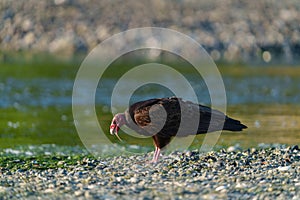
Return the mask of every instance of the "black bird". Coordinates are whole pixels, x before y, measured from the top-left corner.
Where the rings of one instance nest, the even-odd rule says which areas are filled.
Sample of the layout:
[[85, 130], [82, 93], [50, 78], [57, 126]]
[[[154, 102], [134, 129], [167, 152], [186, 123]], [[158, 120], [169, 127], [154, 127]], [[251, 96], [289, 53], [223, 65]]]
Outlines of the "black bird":
[[116, 114], [113, 118], [110, 127], [110, 133], [117, 136], [119, 139], [118, 132], [121, 126], [125, 125], [142, 135], [153, 137], [155, 148], [154, 158], [153, 156], [152, 162], [157, 162], [160, 155], [160, 150], [168, 144], [173, 136], [181, 137], [198, 134], [204, 134], [210, 132], [221, 130], [237, 131], [241, 131], [247, 127], [240, 122], [227, 116], [223, 113], [205, 106], [188, 101], [185, 101], [180, 98], [174, 97], [168, 98], [158, 98], [137, 102], [132, 105], [123, 113]]

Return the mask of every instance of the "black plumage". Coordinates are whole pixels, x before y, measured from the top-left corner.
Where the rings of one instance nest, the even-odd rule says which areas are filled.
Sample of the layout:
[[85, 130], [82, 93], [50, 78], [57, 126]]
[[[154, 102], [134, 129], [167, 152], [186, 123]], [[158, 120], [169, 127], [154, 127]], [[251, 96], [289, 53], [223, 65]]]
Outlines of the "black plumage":
[[202, 105], [187, 101], [174, 97], [168, 98], [159, 98], [142, 101], [133, 104], [123, 113], [119, 113], [113, 118], [111, 126], [111, 134], [116, 134], [120, 126], [125, 125], [140, 134], [147, 136], [152, 136], [156, 147], [156, 149], [153, 160], [155, 162], [158, 160], [160, 149], [164, 148], [171, 140], [173, 136], [180, 137], [184, 137], [189, 135], [202, 134], [219, 130], [240, 131], [247, 127], [240, 122], [227, 116], [221, 112]]

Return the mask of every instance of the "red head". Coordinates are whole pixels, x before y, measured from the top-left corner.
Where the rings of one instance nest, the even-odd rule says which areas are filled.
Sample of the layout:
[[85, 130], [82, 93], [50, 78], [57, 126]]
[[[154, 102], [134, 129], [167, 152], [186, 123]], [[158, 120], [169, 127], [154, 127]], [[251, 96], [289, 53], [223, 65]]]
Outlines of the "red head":
[[114, 135], [118, 136], [118, 131], [120, 128], [122, 126], [126, 124], [126, 121], [125, 114], [121, 113], [116, 114], [113, 118], [112, 121], [112, 122], [110, 126], [110, 132], [113, 136]]

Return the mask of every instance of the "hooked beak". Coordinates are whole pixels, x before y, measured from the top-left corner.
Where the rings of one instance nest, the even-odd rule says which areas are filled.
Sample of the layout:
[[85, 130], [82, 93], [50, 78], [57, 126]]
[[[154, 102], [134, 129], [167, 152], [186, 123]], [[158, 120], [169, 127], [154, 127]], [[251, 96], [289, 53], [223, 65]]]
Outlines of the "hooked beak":
[[119, 127], [115, 124], [112, 124], [110, 127], [110, 134], [113, 135], [118, 134]]
[[115, 135], [122, 143], [122, 139], [118, 136], [118, 130], [120, 129], [118, 125], [114, 124], [111, 124], [110, 129], [110, 134], [113, 135]]

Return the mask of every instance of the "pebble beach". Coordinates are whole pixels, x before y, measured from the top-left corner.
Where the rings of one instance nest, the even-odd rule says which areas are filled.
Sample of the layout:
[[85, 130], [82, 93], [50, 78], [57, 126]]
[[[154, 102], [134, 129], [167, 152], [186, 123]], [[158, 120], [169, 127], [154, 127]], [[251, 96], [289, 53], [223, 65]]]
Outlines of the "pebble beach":
[[[0, 0], [0, 53], [1, 73], [0, 90], [3, 94], [0, 103], [0, 110], [4, 114], [0, 122], [0, 133], [1, 143], [0, 152], [0, 200], [13, 199], [139, 199], [143, 200], [152, 199], [202, 199], [206, 200], [229, 199], [287, 199], [296, 200], [300, 199], [300, 161], [299, 134], [299, 82], [300, 72], [296, 66], [300, 64], [300, 3], [295, 0], [286, 1], [256, 0], [249, 1], [229, 0], [212, 1], [204, 0], [180, 0], [175, 1], [145, 0], [138, 1], [82, 0], [17, 0]], [[223, 138], [224, 146], [215, 146], [214, 151], [201, 152], [192, 145], [189, 150], [180, 151], [166, 150], [158, 163], [149, 163], [153, 155], [153, 146], [146, 146], [146, 142], [141, 145], [138, 140], [132, 143], [97, 144], [93, 150], [101, 148], [101, 153], [96, 155], [81, 146], [82, 142], [76, 132], [71, 111], [73, 81], [76, 66], [71, 62], [70, 67], [61, 63], [64, 59], [48, 63], [51, 57], [72, 59], [76, 62], [93, 50], [96, 46], [113, 35], [130, 29], [143, 27], [158, 27], [171, 29], [185, 34], [200, 43], [216, 63], [224, 64], [224, 80], [228, 93], [229, 112], [249, 126], [249, 132], [241, 136], [229, 135]], [[98, 119], [104, 124], [110, 122], [112, 116], [108, 113], [112, 101], [109, 86], [116, 80], [118, 69], [111, 68], [113, 77], [108, 76], [99, 86], [103, 83], [104, 95], [99, 91], [99, 108], [105, 113]], [[127, 43], [123, 41], [117, 41], [116, 45], [111, 45], [112, 49], [126, 47]], [[155, 96], [156, 92], [145, 90], [141, 97]], [[195, 78], [196, 89], [202, 89], [202, 85]], [[149, 41], [154, 43], [159, 41], [153, 36]], [[227, 64], [238, 63], [231, 69]], [[153, 56], [163, 55], [162, 50]], [[247, 65], [260, 67], [248, 69]], [[262, 65], [271, 65], [265, 70]], [[123, 67], [123, 63], [115, 67]]]
[[95, 158], [89, 155], [74, 156], [45, 155], [40, 159], [34, 156], [28, 157], [8, 156], [1, 162], [0, 175], [0, 199], [69, 199], [73, 198], [80, 199], [295, 199], [300, 199], [300, 150], [298, 146], [278, 146], [280, 147], [254, 148], [243, 150], [239, 150], [232, 147], [211, 152], [201, 153], [195, 150], [165, 154], [159, 162], [155, 164], [146, 162], [152, 157], [152, 153], [129, 156], [114, 156], [102, 158]]

